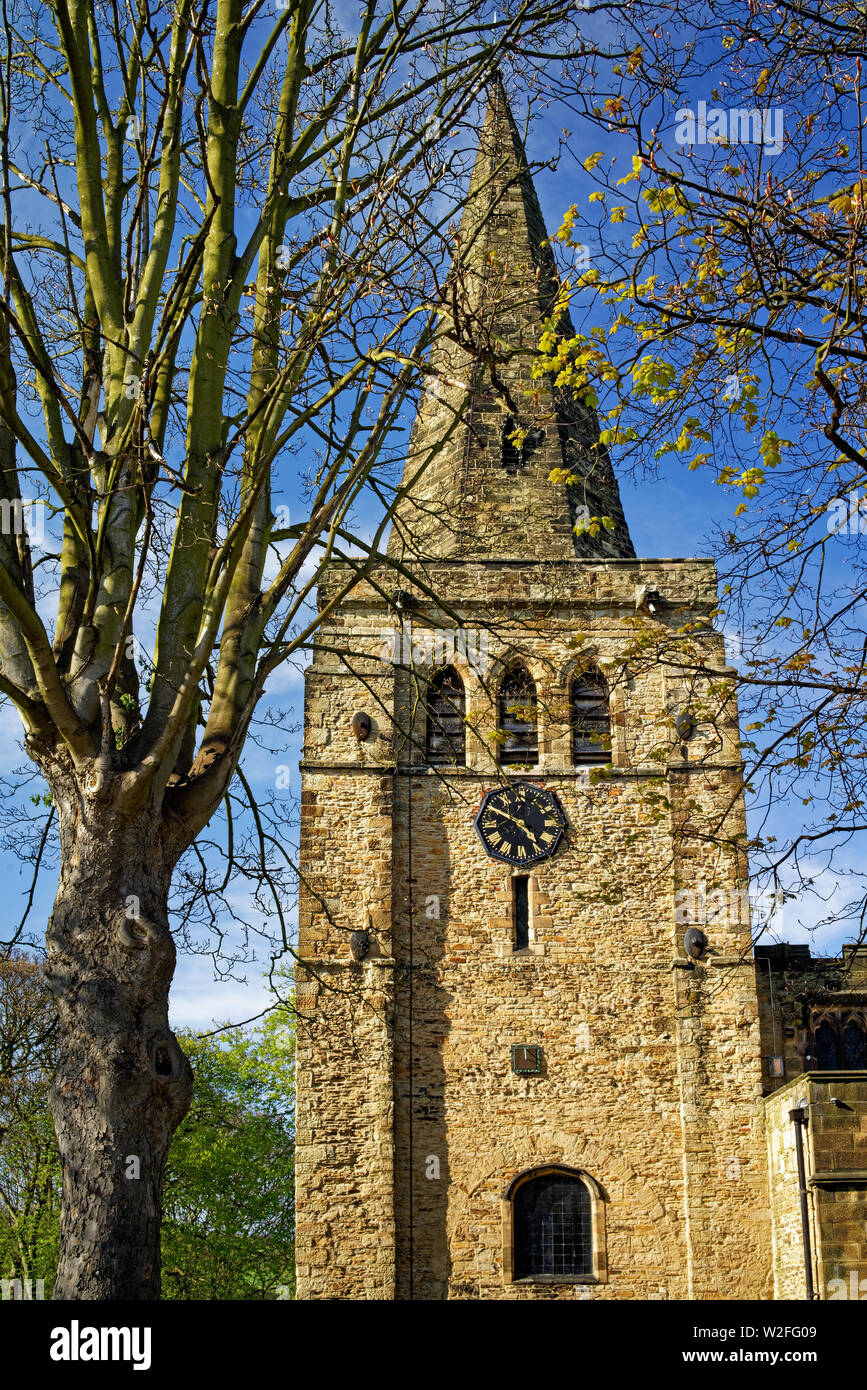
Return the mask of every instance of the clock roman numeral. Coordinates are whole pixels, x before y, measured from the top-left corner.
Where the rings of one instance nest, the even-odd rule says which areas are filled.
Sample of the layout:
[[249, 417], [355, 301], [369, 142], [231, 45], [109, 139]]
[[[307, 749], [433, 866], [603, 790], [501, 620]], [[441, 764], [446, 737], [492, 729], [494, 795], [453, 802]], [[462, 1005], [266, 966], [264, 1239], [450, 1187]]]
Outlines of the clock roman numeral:
[[522, 786], [502, 789], [488, 795], [475, 824], [485, 847], [492, 856], [501, 857], [511, 864], [523, 867], [553, 854], [566, 823], [558, 801], [553, 793], [530, 787]]

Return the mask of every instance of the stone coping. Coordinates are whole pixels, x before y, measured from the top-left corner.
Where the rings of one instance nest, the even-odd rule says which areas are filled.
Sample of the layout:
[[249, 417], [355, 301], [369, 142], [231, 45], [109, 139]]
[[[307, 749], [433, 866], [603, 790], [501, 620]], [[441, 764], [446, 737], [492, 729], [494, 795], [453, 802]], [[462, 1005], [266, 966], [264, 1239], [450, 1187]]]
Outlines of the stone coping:
[[841, 1170], [817, 1171], [808, 1178], [808, 1186], [823, 1188], [867, 1186], [867, 1169]]

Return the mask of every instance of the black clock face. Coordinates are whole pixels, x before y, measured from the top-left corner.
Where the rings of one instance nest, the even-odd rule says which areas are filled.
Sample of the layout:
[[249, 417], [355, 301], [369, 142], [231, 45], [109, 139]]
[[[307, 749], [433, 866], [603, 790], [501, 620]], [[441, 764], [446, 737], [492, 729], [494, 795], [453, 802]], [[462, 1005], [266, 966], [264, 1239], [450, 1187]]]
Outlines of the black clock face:
[[474, 823], [486, 851], [491, 857], [517, 867], [534, 864], [554, 854], [560, 845], [566, 824], [566, 819], [555, 793], [526, 782], [515, 782], [486, 793]]

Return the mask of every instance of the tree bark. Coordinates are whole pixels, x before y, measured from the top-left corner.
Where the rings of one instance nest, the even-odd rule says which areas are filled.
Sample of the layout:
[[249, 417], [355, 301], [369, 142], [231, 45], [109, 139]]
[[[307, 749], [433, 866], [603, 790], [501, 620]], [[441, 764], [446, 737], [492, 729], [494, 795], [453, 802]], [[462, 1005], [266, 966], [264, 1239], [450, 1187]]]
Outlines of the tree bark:
[[160, 811], [152, 803], [133, 815], [119, 811], [112, 793], [118, 782], [95, 771], [89, 779], [55, 763], [45, 771], [58, 809], [62, 849], [61, 878], [48, 930], [47, 976], [57, 1003], [61, 1035], [60, 1059], [49, 1096], [62, 1161], [63, 1189], [59, 1262], [53, 1297], [62, 1300], [147, 1300], [160, 1298], [160, 1230], [164, 1163], [172, 1135], [190, 1105], [193, 1086], [192, 1070], [168, 1024], [168, 996], [175, 965], [175, 946], [169, 929], [167, 899], [178, 846], [167, 846]]

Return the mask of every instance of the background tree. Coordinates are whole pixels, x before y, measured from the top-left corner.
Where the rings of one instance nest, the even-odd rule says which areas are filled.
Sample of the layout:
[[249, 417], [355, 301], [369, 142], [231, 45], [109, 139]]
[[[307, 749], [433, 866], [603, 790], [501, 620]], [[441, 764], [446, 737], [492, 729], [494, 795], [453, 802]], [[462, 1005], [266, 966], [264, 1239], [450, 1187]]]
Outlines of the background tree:
[[[799, 4], [769, 5], [631, 5], [623, 16], [622, 58], [600, 43], [591, 83], [565, 78], [560, 94], [599, 130], [598, 146], [582, 159], [586, 199], [568, 209], [558, 239], [571, 264], [570, 291], [579, 333], [563, 334], [552, 317], [539, 366], [608, 413], [601, 441], [617, 451], [618, 464], [650, 479], [679, 461], [714, 478], [731, 517], [715, 530], [733, 667], [717, 675], [698, 720], [724, 722], [738, 693], [746, 736], [742, 744], [753, 815], [750, 847], [755, 874], [773, 890], [800, 894], [827, 868], [849, 877], [848, 892], [826, 911], [862, 939], [867, 893], [854, 851], [865, 829], [865, 597], [867, 334], [865, 287], [867, 204], [863, 63], [867, 25], [864, 11], [837, 3]], [[700, 633], [672, 625], [670, 632], [637, 633], [623, 660], [662, 662], [689, 687], [705, 668]]]
[[[61, 1051], [50, 1100], [63, 1163], [63, 1205], [56, 1298], [155, 1298], [160, 1290], [159, 1225], [164, 1154], [192, 1096], [191, 1069], [168, 1024], [167, 999], [176, 956], [166, 907], [175, 867], [225, 799], [267, 677], [308, 643], [319, 619], [307, 603], [328, 556], [354, 552], [360, 574], [374, 561], [395, 495], [387, 480], [403, 402], [422, 375], [450, 219], [465, 190], [458, 132], [495, 62], [519, 48], [529, 77], [554, 53], [579, 49], [574, 11], [525, 0], [507, 17], [470, 0], [456, 8], [370, 1], [349, 34], [319, 0], [294, 0], [271, 21], [263, 0], [180, 0], [171, 6], [139, 0], [127, 12], [72, 0], [41, 7], [19, 0], [6, 11], [0, 82], [0, 154], [3, 166], [0, 325], [0, 689], [22, 717], [28, 754], [49, 786], [60, 839], [60, 883], [48, 931], [48, 976], [57, 1001]], [[271, 478], [297, 481], [303, 519], [288, 526]], [[451, 160], [443, 160], [439, 130], [455, 131]], [[374, 516], [365, 532], [352, 524], [362, 505]], [[126, 1178], [130, 1157], [140, 1164], [141, 1180]], [[37, 112], [42, 148], [29, 136]]]
[[30, 1297], [37, 1297], [40, 1280], [48, 1290], [57, 1259], [60, 1200], [60, 1166], [57, 1145], [47, 1104], [48, 1089], [56, 1058], [57, 1038], [56, 1010], [39, 963], [19, 951], [0, 961], [0, 1280], [21, 1280], [22, 1294], [29, 1285]]
[[[196, 1084], [192, 1106], [178, 1129], [165, 1169], [165, 1217], [162, 1228], [163, 1298], [231, 1301], [294, 1296], [294, 1014], [290, 1005], [279, 1005], [256, 1030], [231, 1029], [216, 1036], [182, 1035], [181, 1043], [194, 1066]], [[50, 1078], [57, 1059], [58, 1034], [54, 1002], [38, 962], [19, 953], [0, 963], [0, 1279], [20, 1282], [14, 1296], [49, 1296], [58, 1260], [60, 1209], [61, 1162], [48, 1105]]]
[[252, 1034], [233, 1031], [219, 1037], [198, 1039], [185, 1034], [182, 1042], [193, 1066], [197, 1084], [192, 1105], [173, 1142], [166, 1167], [165, 1210], [162, 1232], [163, 1298], [207, 1300], [285, 1298], [294, 1297], [294, 1040], [292, 1011], [282, 1007]]

